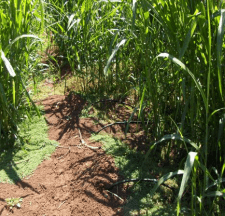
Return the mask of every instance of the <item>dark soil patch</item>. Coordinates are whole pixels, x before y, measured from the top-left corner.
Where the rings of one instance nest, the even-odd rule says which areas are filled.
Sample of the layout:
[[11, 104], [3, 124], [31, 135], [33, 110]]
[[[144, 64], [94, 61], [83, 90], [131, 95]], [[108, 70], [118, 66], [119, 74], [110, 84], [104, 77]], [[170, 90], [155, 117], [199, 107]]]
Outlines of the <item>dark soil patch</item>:
[[[126, 199], [126, 189], [121, 185], [115, 187], [113, 192], [117, 194], [121, 199], [106, 190], [109, 185], [123, 178], [118, 174], [118, 170], [114, 164], [113, 158], [105, 154], [101, 148], [94, 150], [82, 145], [79, 132], [80, 131], [83, 139], [88, 145], [101, 147], [101, 143], [91, 143], [88, 138], [91, 136], [91, 132], [98, 131], [104, 125], [94, 124], [93, 118], [78, 118], [86, 102], [78, 95], [71, 94], [67, 96], [52, 96], [42, 101], [45, 108], [46, 116], [46, 120], [49, 125], [49, 138], [56, 140], [61, 144], [52, 155], [50, 159], [43, 162], [31, 176], [22, 180], [15, 185], [7, 184], [0, 184], [0, 215], [52, 215], [60, 215], [64, 216], [75, 215], [86, 215], [101, 216], [123, 215], [122, 207]], [[23, 201], [20, 209], [14, 207], [12, 211], [7, 208], [5, 198], [22, 197]], [[125, 139], [122, 126], [116, 125], [106, 129], [106, 132], [117, 134], [121, 139]], [[128, 141], [134, 148], [135, 143], [141, 137], [135, 135], [136, 128], [134, 125], [128, 136]]]

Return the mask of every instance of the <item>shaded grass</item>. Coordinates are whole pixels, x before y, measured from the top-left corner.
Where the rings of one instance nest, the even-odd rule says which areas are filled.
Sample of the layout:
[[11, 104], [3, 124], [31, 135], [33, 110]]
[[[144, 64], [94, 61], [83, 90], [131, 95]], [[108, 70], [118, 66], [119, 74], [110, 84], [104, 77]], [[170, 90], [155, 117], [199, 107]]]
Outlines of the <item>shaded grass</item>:
[[0, 155], [0, 182], [5, 183], [15, 183], [21, 179], [30, 175], [44, 159], [47, 159], [55, 149], [56, 146], [58, 145], [56, 141], [48, 140], [47, 130], [48, 128], [43, 115], [40, 118], [34, 114], [30, 122], [29, 119], [25, 119], [22, 123], [19, 124], [19, 135], [16, 140], [15, 147], [3, 151]]
[[[169, 165], [162, 167], [158, 165], [158, 159], [160, 158], [154, 157], [148, 158], [148, 160], [144, 161], [145, 156], [144, 153], [138, 152], [134, 149], [129, 148], [129, 146], [118, 140], [107, 135], [92, 135], [91, 140], [101, 142], [104, 144], [103, 147], [107, 154], [113, 155], [115, 161], [115, 165], [119, 168], [120, 174], [124, 176], [124, 179], [147, 178], [153, 179], [158, 178], [168, 172], [172, 170], [176, 170], [178, 168], [173, 165], [173, 167]], [[166, 183], [175, 189], [175, 193], [171, 190], [163, 186], [162, 185], [156, 194], [152, 198], [150, 195], [150, 190], [154, 187], [154, 183], [144, 182], [131, 183], [126, 183], [128, 188], [131, 192], [125, 205], [124, 208], [125, 215], [176, 215], [176, 204], [174, 204], [175, 198], [177, 194], [178, 183], [179, 179], [174, 178], [167, 181]], [[190, 211], [186, 206], [189, 206], [184, 204], [183, 208], [181, 210], [181, 215], [189, 215]]]

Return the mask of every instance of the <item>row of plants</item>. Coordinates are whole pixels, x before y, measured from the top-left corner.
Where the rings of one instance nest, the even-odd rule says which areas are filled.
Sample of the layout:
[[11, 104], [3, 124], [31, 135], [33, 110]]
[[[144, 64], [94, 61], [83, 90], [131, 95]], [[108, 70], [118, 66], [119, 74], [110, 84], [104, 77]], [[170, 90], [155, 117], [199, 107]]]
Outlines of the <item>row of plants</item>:
[[18, 124], [20, 122], [25, 118], [30, 116], [30, 111], [33, 103], [26, 89], [28, 79], [32, 77], [35, 82], [35, 70], [39, 60], [37, 49], [40, 45], [40, 38], [37, 36], [43, 28], [44, 21], [43, 10], [43, 2], [39, 0], [33, 1], [34, 0], [24, 1], [14, 0], [6, 1], [4, 0], [0, 2], [0, 21], [1, 25], [0, 34], [0, 50], [1, 54], [0, 63], [0, 117], [0, 148], [3, 149], [14, 146], [13, 144], [17, 138]]
[[64, 2], [55, 0], [46, 2], [48, 13], [52, 15], [49, 19], [49, 30], [57, 47], [58, 59], [65, 65], [70, 65], [73, 75], [83, 79], [83, 91], [90, 91], [98, 92], [102, 98], [120, 98], [129, 95], [137, 96], [139, 102], [137, 107], [139, 111], [139, 118], [145, 123], [146, 119], [152, 123], [145, 126], [150, 140], [149, 149], [146, 155], [146, 161], [149, 155], [154, 153], [154, 147], [161, 144], [169, 150], [174, 142], [177, 149], [185, 149], [187, 157], [182, 160], [180, 164], [181, 169], [172, 172], [162, 177], [156, 187], [152, 191], [152, 195], [159, 185], [167, 179], [177, 174], [183, 175], [177, 201], [177, 214], [179, 214], [181, 199], [188, 181], [193, 182], [189, 188], [192, 197], [190, 206], [193, 215], [214, 213], [214, 206], [218, 207], [217, 211], [221, 211], [222, 207], [220, 201], [224, 199], [223, 177], [225, 165], [224, 157], [225, 153], [224, 142], [224, 50], [224, 30], [225, 20], [224, 1], [201, 0], [173, 1], [152, 0], [128, 1], [102, 1], [78, 0]]
[[[162, 145], [169, 153], [171, 148], [176, 148], [177, 152], [184, 150], [187, 156], [180, 161], [180, 170], [173, 170], [161, 178], [155, 188], [151, 190], [152, 196], [161, 183], [174, 176], [180, 174], [182, 178], [177, 199], [177, 215], [179, 215], [182, 195], [185, 190], [189, 190], [191, 199], [191, 209], [192, 215], [212, 214], [216, 212], [222, 214], [223, 208], [221, 203], [224, 199], [224, 170], [225, 166], [224, 129], [225, 116], [224, 107], [224, 67], [224, 49], [225, 3], [221, 0], [173, 0], [169, 1], [157, 0], [150, 1], [146, 0], [111, 0], [106, 1], [76, 0], [65, 1], [55, 0], [35, 0], [23, 1], [12, 0], [0, 2], [0, 10], [2, 27], [0, 31], [0, 48], [1, 52], [0, 67], [0, 116], [1, 146], [8, 145], [16, 138], [17, 124], [25, 115], [29, 116], [29, 106], [32, 102], [26, 90], [26, 81], [31, 77], [35, 86], [39, 74], [37, 67], [39, 62], [37, 50], [40, 40], [36, 35], [42, 35], [43, 29], [51, 38], [54, 55], [48, 54], [49, 60], [57, 69], [59, 78], [64, 76], [62, 69], [69, 66], [73, 76], [82, 81], [83, 93], [97, 93], [100, 98], [107, 98], [122, 99], [128, 96], [136, 99], [137, 104], [133, 112], [137, 112], [149, 139], [149, 149], [146, 153], [145, 160], [151, 155], [156, 154], [155, 147]], [[189, 180], [191, 186], [187, 187]]]

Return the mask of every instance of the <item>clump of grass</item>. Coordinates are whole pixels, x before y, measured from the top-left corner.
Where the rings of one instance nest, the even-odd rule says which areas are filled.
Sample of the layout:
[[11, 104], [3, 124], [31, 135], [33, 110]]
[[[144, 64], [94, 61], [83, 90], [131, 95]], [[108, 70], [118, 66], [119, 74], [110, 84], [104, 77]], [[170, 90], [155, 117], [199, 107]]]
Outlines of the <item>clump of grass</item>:
[[17, 197], [19, 198], [15, 198], [11, 197], [13, 198], [6, 198], [5, 200], [7, 203], [7, 205], [10, 209], [11, 211], [13, 208], [14, 207], [20, 208], [21, 206], [21, 204], [23, 200], [23, 198]]
[[55, 149], [58, 144], [57, 142], [48, 139], [47, 130], [48, 128], [44, 118], [44, 116], [38, 117], [37, 115], [33, 115], [30, 121], [27, 117], [23, 122], [19, 124], [19, 132], [18, 137], [16, 140], [14, 148], [9, 148], [1, 151], [0, 158], [0, 182], [5, 183], [14, 183], [21, 179], [26, 177], [33, 173], [33, 172], [37, 167], [43, 160], [48, 158]]

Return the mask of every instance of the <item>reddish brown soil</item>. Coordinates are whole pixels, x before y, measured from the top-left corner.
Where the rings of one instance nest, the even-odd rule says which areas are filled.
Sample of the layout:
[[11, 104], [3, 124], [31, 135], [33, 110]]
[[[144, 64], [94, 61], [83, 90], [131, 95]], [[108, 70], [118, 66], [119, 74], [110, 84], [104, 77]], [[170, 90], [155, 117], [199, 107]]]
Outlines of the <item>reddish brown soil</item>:
[[[126, 198], [126, 192], [122, 185], [115, 188], [112, 192], [118, 194], [121, 199], [106, 190], [108, 186], [122, 178], [118, 174], [118, 170], [114, 164], [113, 158], [105, 154], [101, 148], [94, 150], [82, 145], [79, 133], [80, 129], [83, 140], [89, 145], [94, 146], [101, 146], [101, 143], [94, 143], [87, 139], [91, 136], [91, 132], [101, 129], [102, 125], [95, 125], [92, 118], [78, 118], [85, 103], [78, 95], [64, 96], [58, 96], [54, 95], [41, 102], [45, 106], [46, 116], [46, 120], [49, 125], [49, 138], [56, 140], [61, 144], [52, 155], [49, 160], [45, 160], [29, 178], [26, 178], [14, 185], [8, 184], [0, 184], [0, 215], [18, 215], [29, 216], [33, 215], [58, 216], [81, 215], [102, 216], [123, 215], [122, 207]], [[22, 197], [23, 201], [20, 209], [14, 207], [12, 211], [7, 208], [5, 198]], [[121, 126], [118, 125], [113, 128], [107, 128], [108, 132], [112, 132], [122, 134]], [[135, 143], [136, 136], [131, 133], [130, 140], [130, 144]]]

